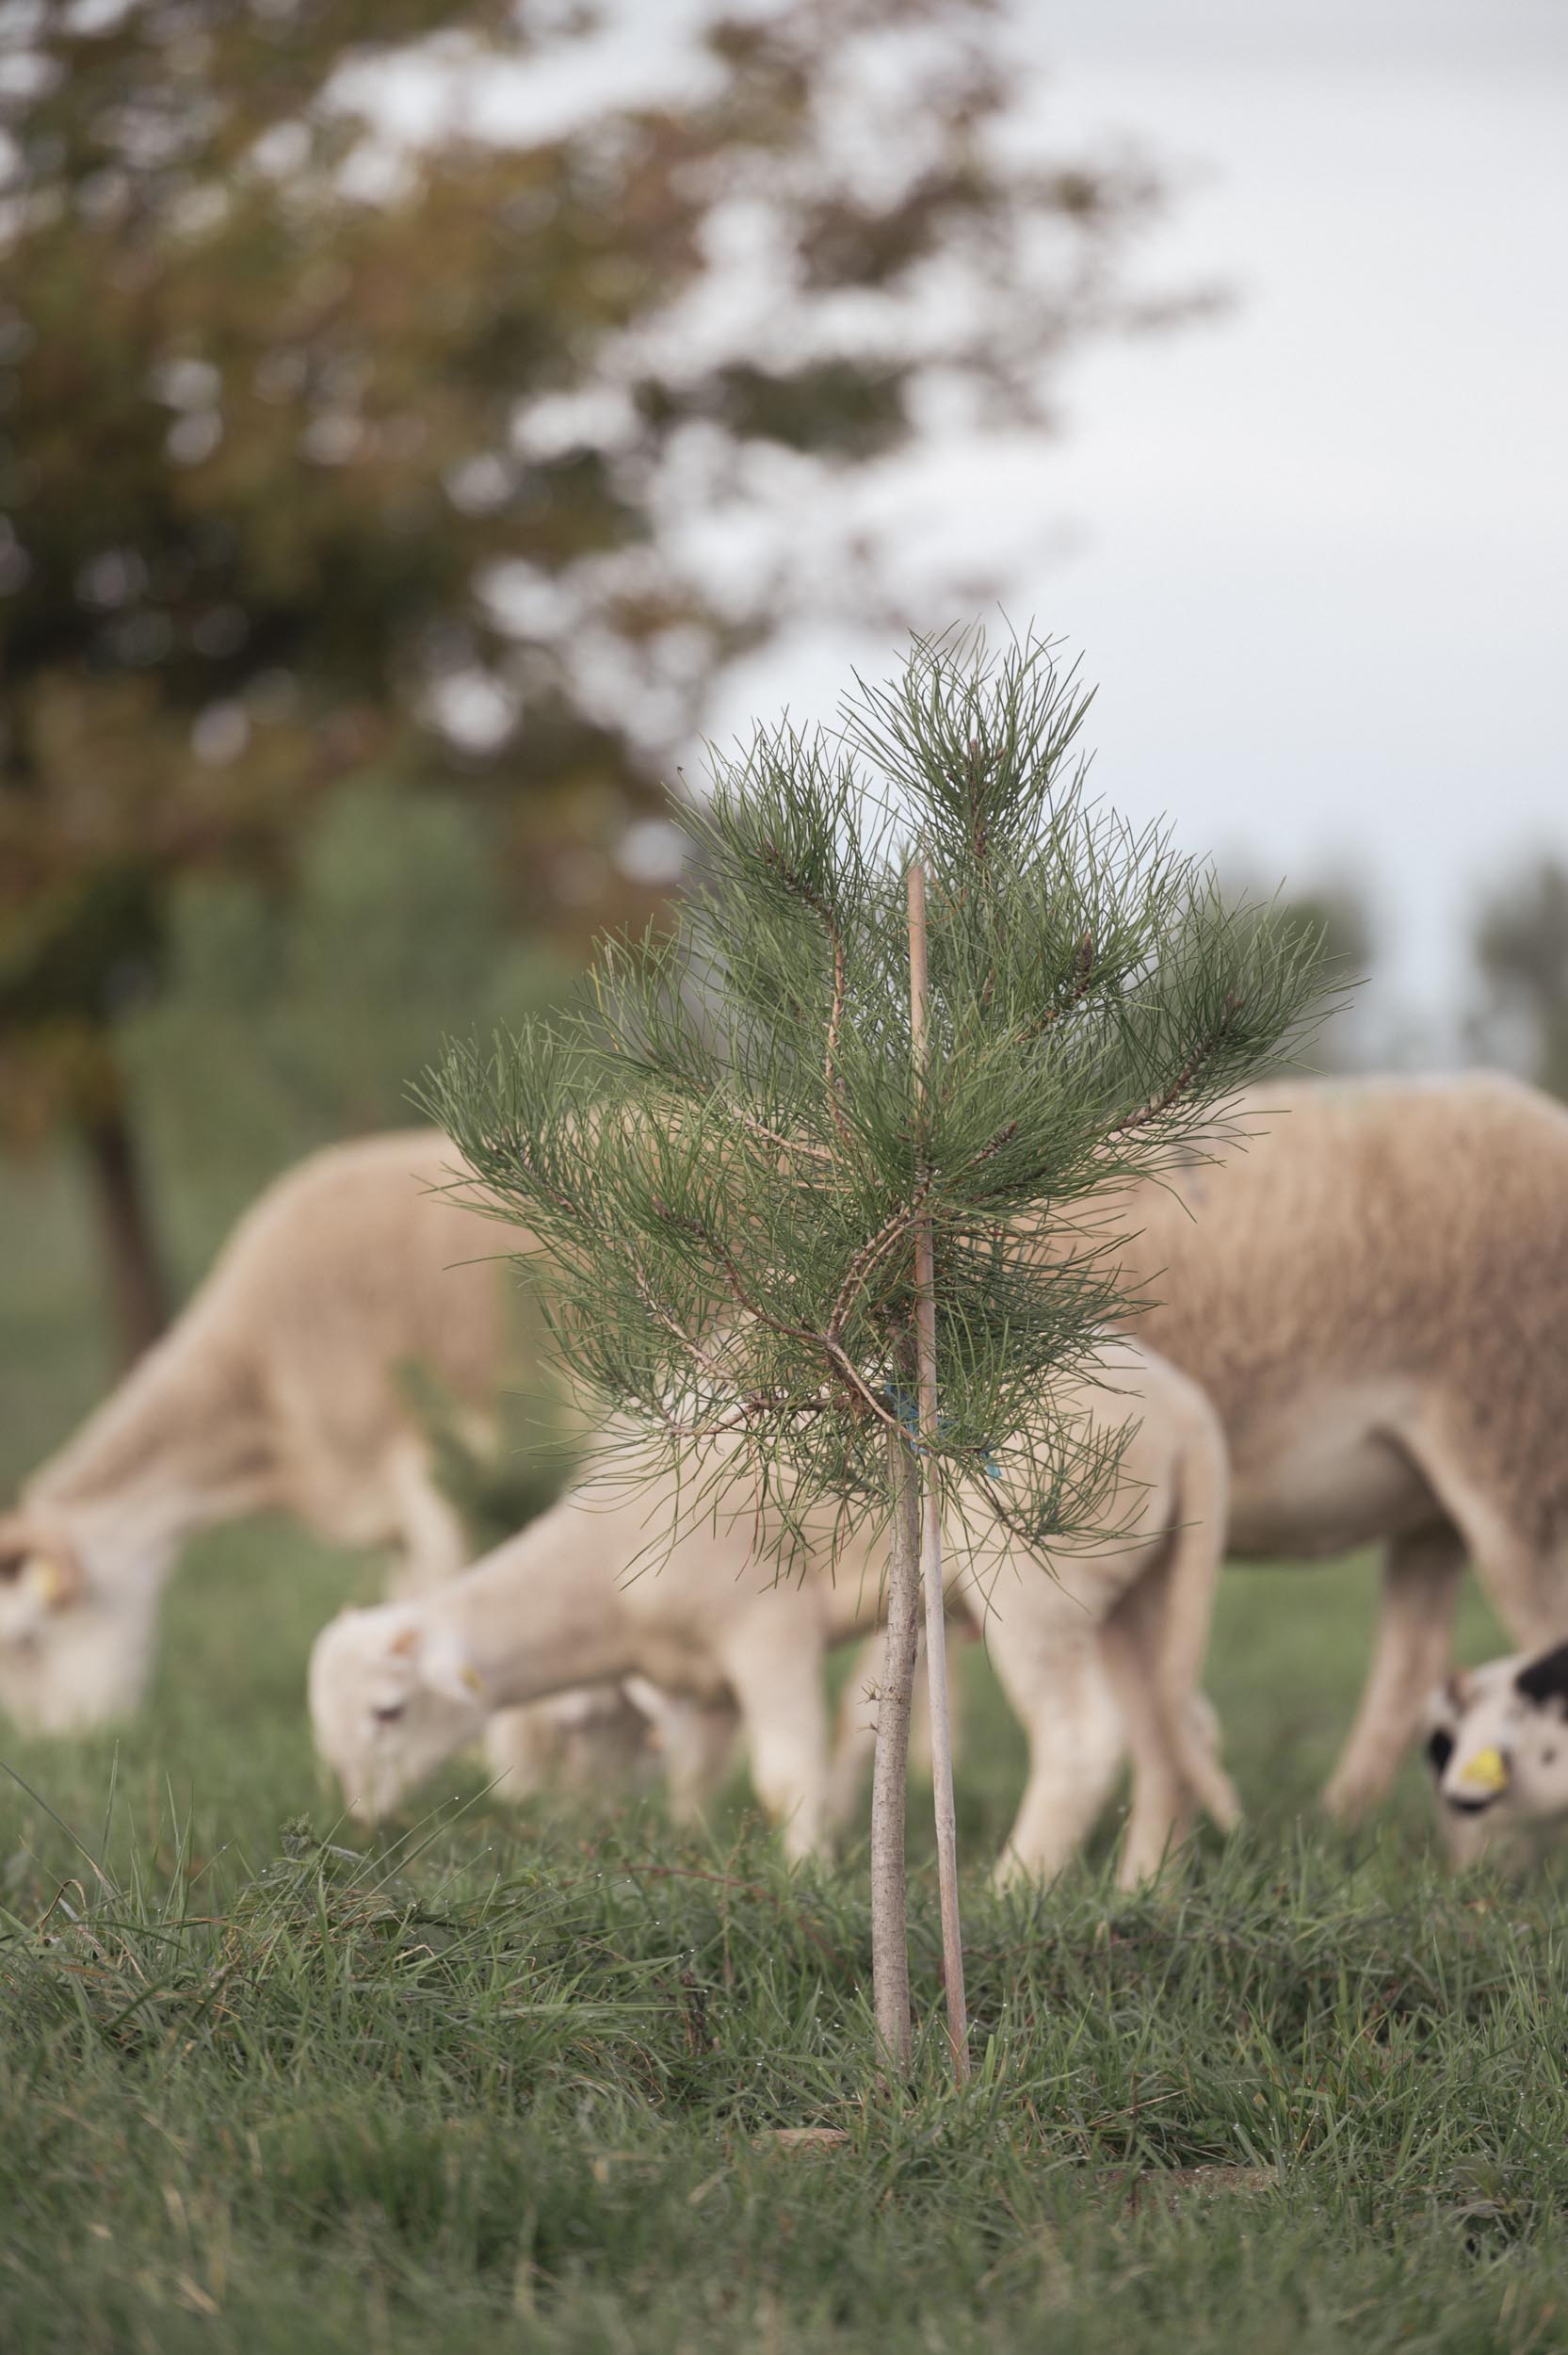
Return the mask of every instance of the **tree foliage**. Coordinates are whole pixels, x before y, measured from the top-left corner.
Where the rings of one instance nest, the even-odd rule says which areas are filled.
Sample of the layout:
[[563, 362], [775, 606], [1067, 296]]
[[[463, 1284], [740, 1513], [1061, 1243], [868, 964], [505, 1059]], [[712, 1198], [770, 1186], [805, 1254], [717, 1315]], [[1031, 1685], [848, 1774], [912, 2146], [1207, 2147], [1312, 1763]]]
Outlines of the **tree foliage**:
[[[490, 1055], [455, 1048], [432, 1096], [488, 1205], [529, 1228], [558, 1344], [575, 1375], [626, 1416], [659, 1463], [707, 1455], [716, 1481], [761, 1484], [787, 1526], [803, 1503], [836, 1500], [846, 1527], [887, 1510], [887, 1442], [910, 1432], [915, 1234], [923, 1221], [933, 1232], [941, 1429], [922, 1441], [923, 1472], [954, 1509], [1038, 1548], [1095, 1527], [1109, 1491], [1115, 1452], [1051, 1406], [1057, 1379], [1093, 1364], [1105, 1324], [1127, 1311], [1107, 1251], [1118, 1191], [1214, 1130], [1235, 1091], [1272, 1058], [1319, 994], [1316, 945], [1222, 902], [1207, 871], [1175, 852], [1163, 829], [1133, 834], [1089, 796], [1075, 749], [1089, 698], [1043, 644], [919, 643], [892, 687], [859, 687], [832, 737], [775, 728], [715, 769], [711, 797], [688, 816], [703, 873], [672, 934], [608, 945], [574, 1014], [530, 1022]], [[903, 872], [912, 847], [926, 865], [929, 903], [930, 1058], [923, 1092], [913, 1065]]]
[[1568, 1101], [1568, 866], [1546, 855], [1489, 895], [1479, 910], [1472, 933], [1473, 952], [1482, 985], [1482, 999], [1470, 1026], [1477, 1046]]

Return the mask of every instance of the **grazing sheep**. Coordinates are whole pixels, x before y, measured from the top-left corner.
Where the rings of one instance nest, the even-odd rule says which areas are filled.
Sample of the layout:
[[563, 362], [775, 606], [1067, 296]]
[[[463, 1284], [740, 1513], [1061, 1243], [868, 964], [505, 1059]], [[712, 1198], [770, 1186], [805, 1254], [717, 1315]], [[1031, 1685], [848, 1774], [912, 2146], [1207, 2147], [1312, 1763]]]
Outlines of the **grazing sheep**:
[[[596, 1491], [577, 1491], [456, 1581], [415, 1600], [343, 1613], [318, 1636], [310, 1665], [310, 1706], [317, 1745], [355, 1814], [374, 1819], [482, 1730], [488, 1713], [589, 1682], [641, 1677], [721, 1714], [733, 1700], [750, 1739], [754, 1786], [794, 1857], [817, 1851], [826, 1832], [830, 1783], [821, 1663], [827, 1647], [877, 1623], [883, 1540], [856, 1538], [828, 1575], [832, 1514], [826, 1506], [806, 1517], [804, 1575], [780, 1576], [776, 1529], [738, 1481], [717, 1516], [677, 1528], [678, 1486], [670, 1477], [606, 1504]], [[1223, 1528], [1224, 1468], [1217, 1428], [1201, 1397], [1149, 1354], [1118, 1342], [1107, 1374], [1114, 1389], [1077, 1385], [1071, 1405], [1099, 1423], [1134, 1422], [1115, 1519], [1125, 1533], [1100, 1552], [1056, 1556], [1048, 1570], [989, 1551], [984, 1592], [955, 1551], [948, 1565], [960, 1600], [984, 1623], [1003, 1685], [1024, 1721], [1032, 1750], [1030, 1782], [1008, 1848], [1011, 1871], [1055, 1872], [1067, 1859], [1105, 1799], [1125, 1740], [1132, 1749], [1135, 1796], [1123, 1872], [1131, 1878], [1154, 1869], [1197, 1804], [1234, 1821], [1235, 1797], [1216, 1763], [1196, 1690]]]
[[1497, 1842], [1568, 1814], [1568, 1642], [1541, 1652], [1511, 1655], [1451, 1676], [1429, 1699], [1426, 1748], [1447, 1842], [1455, 1863], [1467, 1863]]
[[432, 1482], [428, 1447], [402, 1398], [397, 1369], [413, 1359], [428, 1365], [477, 1415], [494, 1395], [503, 1335], [502, 1275], [472, 1213], [428, 1193], [451, 1162], [451, 1145], [437, 1132], [409, 1130], [317, 1153], [269, 1188], [243, 1219], [181, 1318], [63, 1449], [26, 1483], [17, 1508], [0, 1517], [0, 1701], [18, 1721], [49, 1730], [88, 1726], [135, 1705], [146, 1687], [161, 1591], [181, 1543], [200, 1529], [266, 1507], [286, 1511], [336, 1544], [396, 1548], [407, 1584], [419, 1586], [458, 1570], [469, 1552], [459, 1517]]
[[1513, 1640], [1533, 1648], [1568, 1627], [1568, 1112], [1528, 1086], [1495, 1075], [1268, 1085], [1242, 1100], [1238, 1123], [1253, 1141], [1114, 1201], [1111, 1215], [1138, 1239], [1119, 1255], [1131, 1282], [1159, 1305], [1131, 1326], [1203, 1389], [1220, 1414], [1231, 1464], [1230, 1552], [1253, 1556], [1333, 1555], [1375, 1541], [1386, 1547], [1381, 1631], [1353, 1732], [1325, 1797], [1335, 1813], [1351, 1818], [1382, 1795], [1448, 1663], [1452, 1612], [1465, 1561], [1473, 1562]]
[[309, 1666], [309, 1699], [317, 1749], [338, 1778], [351, 1813], [374, 1821], [448, 1757], [481, 1735], [490, 1713], [583, 1686], [639, 1677], [720, 1709], [733, 1698], [752, 1737], [753, 1776], [763, 1803], [783, 1821], [792, 1854], [809, 1853], [819, 1842], [826, 1735], [820, 1665], [825, 1647], [861, 1623], [854, 1567], [842, 1564], [838, 1581], [782, 1574], [778, 1559], [751, 1551], [754, 1519], [750, 1503], [727, 1506], [715, 1519], [671, 1531], [677, 1504], [674, 1482], [605, 1502], [594, 1493], [571, 1495], [446, 1586], [420, 1599], [341, 1613], [317, 1637]]

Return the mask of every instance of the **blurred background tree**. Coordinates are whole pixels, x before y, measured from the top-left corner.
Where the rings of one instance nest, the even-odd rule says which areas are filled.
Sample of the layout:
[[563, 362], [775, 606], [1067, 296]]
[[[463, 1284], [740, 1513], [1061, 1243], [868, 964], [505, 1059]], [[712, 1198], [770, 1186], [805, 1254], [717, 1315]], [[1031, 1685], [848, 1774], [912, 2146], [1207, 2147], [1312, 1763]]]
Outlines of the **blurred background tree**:
[[[1122, 292], [1124, 246], [1159, 197], [1140, 167], [1007, 150], [1008, 73], [980, 0], [824, 0], [698, 28], [691, 94], [677, 104], [588, 103], [557, 128], [472, 129], [477, 92], [575, 62], [578, 98], [592, 88], [595, 22], [586, 11], [470, 0], [132, 0], [125, 7], [20, 8], [1, 106], [5, 268], [0, 320], [0, 1130], [12, 1144], [68, 1131], [88, 1157], [127, 1351], [155, 1331], [165, 1306], [123, 1034], [171, 977], [249, 1023], [283, 968], [284, 1031], [315, 986], [321, 1030], [337, 1023], [379, 876], [397, 915], [348, 998], [391, 1005], [382, 1048], [335, 1095], [300, 1048], [292, 1073], [330, 1126], [388, 1117], [384, 1072], [428, 1060], [437, 1015], [484, 1015], [497, 991], [439, 906], [411, 916], [399, 868], [458, 856], [453, 822], [417, 804], [460, 791], [493, 932], [524, 926], [542, 950], [573, 958], [599, 924], [644, 916], [673, 879], [656, 781], [721, 666], [803, 610], [908, 622], [873, 550], [834, 543], [833, 481], [898, 449], [938, 400], [1048, 425], [1055, 366], [1077, 338], [1179, 310]], [[794, 571], [745, 534], [768, 502], [822, 501], [816, 560]], [[410, 64], [450, 102], [419, 137], [396, 137], [396, 73]], [[374, 773], [385, 835], [363, 800], [323, 834], [322, 799]], [[428, 959], [454, 961], [421, 1029]]]
[[1479, 903], [1470, 940], [1479, 986], [1479, 999], [1469, 1025], [1469, 1043], [1481, 1057], [1513, 1069], [1563, 1099], [1568, 1099], [1568, 867], [1549, 853], [1524, 867]]

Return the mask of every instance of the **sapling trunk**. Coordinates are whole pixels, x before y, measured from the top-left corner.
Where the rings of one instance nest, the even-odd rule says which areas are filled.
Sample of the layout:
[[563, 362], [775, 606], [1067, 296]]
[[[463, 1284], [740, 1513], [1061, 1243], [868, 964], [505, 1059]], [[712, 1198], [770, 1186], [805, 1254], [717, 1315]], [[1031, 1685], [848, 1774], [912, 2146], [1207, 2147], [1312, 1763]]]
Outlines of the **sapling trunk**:
[[892, 1507], [885, 1638], [877, 1714], [870, 1832], [873, 2001], [879, 2036], [892, 2067], [907, 2072], [911, 2052], [905, 1819], [910, 1718], [919, 1627], [920, 1498], [914, 1449], [901, 1432], [887, 1438]]
[[[930, 1219], [923, 1216], [914, 1232], [919, 1423], [925, 1449], [922, 1476], [924, 1536], [921, 1553], [936, 1838], [947, 2028], [956, 2079], [962, 2084], [969, 2074], [968, 2031], [959, 1898], [950, 1716], [947, 1685], [940, 1487], [929, 1470], [938, 1438], [934, 1244]], [[915, 860], [908, 870], [912, 1035], [917, 1097], [924, 1110], [927, 1087], [929, 983], [924, 866]]]

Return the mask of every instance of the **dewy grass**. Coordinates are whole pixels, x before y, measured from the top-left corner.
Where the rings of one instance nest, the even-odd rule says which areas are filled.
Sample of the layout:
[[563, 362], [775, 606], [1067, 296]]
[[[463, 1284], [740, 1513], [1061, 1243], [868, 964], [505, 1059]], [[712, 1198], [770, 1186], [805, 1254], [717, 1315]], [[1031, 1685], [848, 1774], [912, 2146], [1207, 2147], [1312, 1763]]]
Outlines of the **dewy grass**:
[[[703, 1841], [672, 1833], [654, 1802], [625, 1802], [596, 1817], [507, 1811], [471, 1770], [440, 1780], [398, 1828], [369, 1840], [343, 1827], [315, 1788], [299, 1684], [311, 1629], [362, 1571], [261, 1526], [212, 1540], [179, 1586], [154, 1703], [121, 1737], [10, 1746], [0, 1821], [0, 2347], [89, 2355], [410, 2350], [1549, 2350], [1568, 2343], [1568, 1907], [1558, 1880], [1449, 1882], [1430, 1854], [1414, 1777], [1385, 1824], [1352, 1842], [1317, 1828], [1306, 1802], [1366, 1654], [1367, 1567], [1233, 1573], [1223, 1600], [1211, 1682], [1255, 1823], [1141, 1896], [1113, 1892], [1107, 1844], [1052, 1891], [1000, 1900], [982, 1882], [1017, 1791], [1018, 1748], [978, 1650], [962, 1654], [968, 1957], [978, 2071], [954, 2093], [933, 2009], [908, 2096], [865, 2099], [874, 2064], [863, 1870], [787, 1872], [737, 1787]], [[938, 1924], [923, 1869], [913, 1922], [921, 1975], [934, 1987]], [[793, 2145], [777, 2132], [806, 2125], [844, 2137]]]

